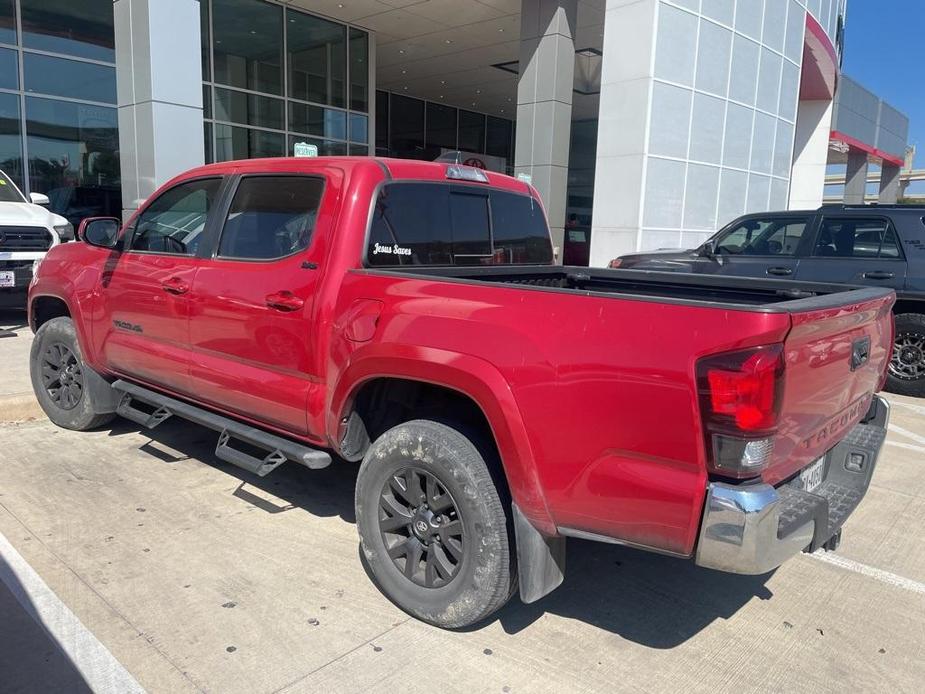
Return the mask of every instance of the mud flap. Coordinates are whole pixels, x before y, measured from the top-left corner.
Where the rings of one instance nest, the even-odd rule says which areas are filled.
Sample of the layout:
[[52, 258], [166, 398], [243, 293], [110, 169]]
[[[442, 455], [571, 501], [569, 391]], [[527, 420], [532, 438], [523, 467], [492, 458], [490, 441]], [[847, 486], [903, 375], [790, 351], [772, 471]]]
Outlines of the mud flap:
[[512, 504], [516, 543], [520, 597], [523, 603], [532, 603], [550, 593], [564, 581], [566, 552], [566, 538], [561, 536], [557, 537], [549, 537], [542, 534], [525, 518], [516, 504]]

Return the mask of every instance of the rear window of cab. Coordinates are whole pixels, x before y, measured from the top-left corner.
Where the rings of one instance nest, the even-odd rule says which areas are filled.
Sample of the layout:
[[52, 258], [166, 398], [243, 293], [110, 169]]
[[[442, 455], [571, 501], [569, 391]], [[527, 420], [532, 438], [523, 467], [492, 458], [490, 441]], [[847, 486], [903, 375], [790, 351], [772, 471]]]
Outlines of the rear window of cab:
[[367, 241], [366, 264], [371, 267], [389, 267], [409, 265], [447, 266], [525, 264], [550, 264], [553, 259], [548, 227], [540, 205], [531, 197], [497, 189], [455, 184], [414, 182], [395, 182], [382, 186], [376, 200]]

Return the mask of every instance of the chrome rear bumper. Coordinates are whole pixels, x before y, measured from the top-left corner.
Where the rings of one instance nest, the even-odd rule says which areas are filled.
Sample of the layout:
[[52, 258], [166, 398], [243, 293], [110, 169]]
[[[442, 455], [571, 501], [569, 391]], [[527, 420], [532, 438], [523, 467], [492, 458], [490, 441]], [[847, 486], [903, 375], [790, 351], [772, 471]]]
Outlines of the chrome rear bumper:
[[842, 524], [864, 496], [882, 447], [889, 418], [889, 404], [882, 397], [874, 396], [868, 415], [837, 445], [827, 454], [825, 479], [819, 490], [809, 493], [787, 483], [777, 488], [767, 484], [737, 485], [714, 482], [709, 484], [696, 555], [696, 563], [707, 568], [742, 574], [763, 574], [777, 567], [794, 554], [821, 546], [840, 530]]

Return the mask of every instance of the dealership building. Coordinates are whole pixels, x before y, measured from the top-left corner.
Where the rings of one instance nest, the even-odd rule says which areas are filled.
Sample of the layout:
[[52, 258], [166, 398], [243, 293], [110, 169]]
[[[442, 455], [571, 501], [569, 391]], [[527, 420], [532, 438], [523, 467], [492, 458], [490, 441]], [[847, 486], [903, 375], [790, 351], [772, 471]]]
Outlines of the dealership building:
[[129, 213], [171, 175], [204, 162], [291, 154], [313, 144], [321, 154], [385, 156], [431, 160], [452, 150], [472, 164], [529, 177], [544, 199], [557, 247], [567, 263], [600, 265], [629, 250], [696, 245], [739, 213], [819, 206], [827, 167], [839, 163], [847, 168], [846, 200], [863, 202], [869, 165], [881, 167], [880, 200], [895, 201], [908, 131], [906, 116], [840, 72], [847, 0], [257, 0], [0, 0], [0, 167], [26, 191], [47, 193], [53, 209], [75, 222], [86, 216]]

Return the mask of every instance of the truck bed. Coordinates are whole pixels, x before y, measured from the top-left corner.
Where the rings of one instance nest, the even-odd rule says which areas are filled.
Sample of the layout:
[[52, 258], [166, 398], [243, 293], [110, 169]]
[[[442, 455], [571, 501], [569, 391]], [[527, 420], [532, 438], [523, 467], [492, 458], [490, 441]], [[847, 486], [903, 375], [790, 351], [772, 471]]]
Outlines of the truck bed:
[[436, 277], [447, 281], [515, 284], [521, 287], [601, 296], [612, 295], [624, 299], [685, 304], [708, 305], [730, 309], [769, 312], [794, 312], [824, 309], [889, 295], [890, 289], [782, 280], [651, 271], [560, 266], [445, 267], [404, 266], [393, 270], [377, 269], [370, 272], [413, 277]]

